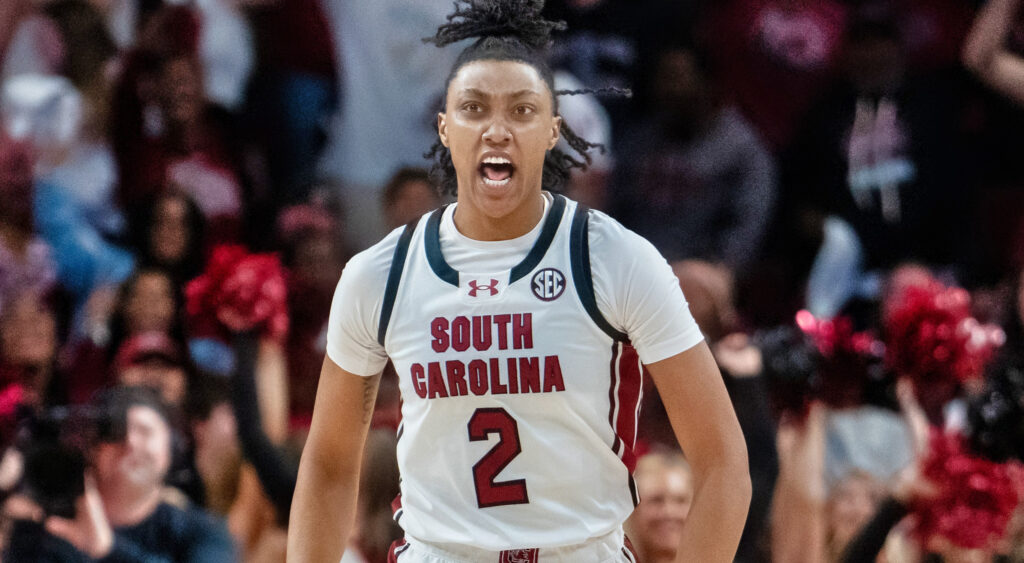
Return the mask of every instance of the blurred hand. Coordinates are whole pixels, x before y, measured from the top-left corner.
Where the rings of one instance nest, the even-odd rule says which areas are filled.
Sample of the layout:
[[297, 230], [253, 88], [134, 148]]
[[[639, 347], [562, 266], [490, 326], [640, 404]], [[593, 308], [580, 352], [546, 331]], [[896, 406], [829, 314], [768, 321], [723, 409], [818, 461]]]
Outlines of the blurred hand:
[[76, 501], [76, 517], [72, 520], [51, 516], [44, 523], [48, 532], [69, 542], [76, 548], [92, 558], [99, 559], [109, 554], [113, 547], [114, 537], [113, 530], [107, 519], [93, 475], [87, 473], [85, 477], [85, 493]]
[[904, 377], [897, 380], [896, 393], [902, 414], [911, 431], [914, 459], [911, 464], [900, 472], [892, 490], [892, 496], [905, 505], [924, 499], [932, 498], [938, 494], [938, 488], [921, 475], [922, 466], [930, 455], [931, 426], [923, 409], [917, 400], [913, 383], [909, 378]]
[[824, 473], [825, 469], [825, 430], [826, 408], [822, 403], [816, 402], [811, 405], [806, 420], [784, 418], [779, 424], [777, 435], [777, 446], [779, 462], [779, 479], [792, 488], [799, 491], [804, 500], [816, 503], [824, 503], [827, 496]]
[[713, 345], [713, 351], [715, 358], [721, 369], [725, 370], [732, 376], [738, 378], [754, 377], [761, 374], [763, 366], [761, 350], [756, 346], [752, 344], [750, 338], [744, 333], [732, 333]]

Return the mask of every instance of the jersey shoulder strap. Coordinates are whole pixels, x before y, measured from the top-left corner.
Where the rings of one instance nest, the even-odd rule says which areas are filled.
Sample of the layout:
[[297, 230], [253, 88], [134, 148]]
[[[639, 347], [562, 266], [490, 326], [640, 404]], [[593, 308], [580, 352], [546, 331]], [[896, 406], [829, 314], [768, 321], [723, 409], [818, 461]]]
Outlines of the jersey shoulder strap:
[[589, 226], [590, 208], [578, 202], [570, 230], [570, 262], [574, 284], [582, 304], [588, 314], [598, 327], [615, 341], [628, 342], [628, 335], [614, 328], [601, 313], [598, 307], [594, 290], [590, 258], [589, 241]]
[[387, 280], [378, 328], [377, 339], [379, 344], [383, 347], [388, 327], [393, 310], [399, 286], [406, 261], [411, 240], [419, 221], [418, 217], [406, 225], [396, 245], [391, 263]]

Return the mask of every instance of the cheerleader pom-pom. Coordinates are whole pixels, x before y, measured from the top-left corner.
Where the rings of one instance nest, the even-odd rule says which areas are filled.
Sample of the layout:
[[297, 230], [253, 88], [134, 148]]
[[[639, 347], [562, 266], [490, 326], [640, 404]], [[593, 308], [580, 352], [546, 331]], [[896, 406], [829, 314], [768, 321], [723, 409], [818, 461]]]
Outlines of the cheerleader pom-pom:
[[914, 535], [923, 547], [943, 542], [967, 549], [990, 548], [1002, 538], [1018, 504], [1020, 472], [1009, 464], [1001, 464], [970, 455], [964, 450], [962, 437], [956, 434], [944, 434], [934, 429], [931, 439], [930, 455], [922, 466], [922, 476], [936, 487], [937, 493], [933, 498], [918, 501], [911, 507], [915, 518]]
[[921, 397], [922, 402], [938, 404], [950, 400], [963, 383], [980, 378], [996, 350], [1005, 341], [1005, 334], [997, 327], [981, 324], [970, 315], [970, 295], [964, 290], [934, 282], [928, 285], [910, 287], [894, 297], [896, 301], [887, 305], [884, 323], [886, 346], [885, 362], [888, 368], [899, 375], [912, 377], [916, 389], [942, 390], [943, 397]]
[[838, 317], [831, 319], [817, 319], [809, 311], [803, 310], [796, 314], [797, 325], [813, 342], [819, 354], [818, 369], [820, 380], [820, 394], [825, 403], [836, 408], [844, 408], [861, 404], [866, 387], [871, 380], [882, 379], [881, 361], [884, 356], [885, 346], [871, 331], [855, 331], [853, 321], [848, 317]]
[[272, 254], [250, 254], [241, 246], [225, 245], [214, 249], [205, 272], [186, 286], [186, 309], [193, 326], [206, 327], [212, 324], [218, 327], [221, 333], [233, 333], [254, 330], [261, 330], [263, 335], [278, 341], [283, 340], [288, 331], [287, 290], [285, 273], [277, 256]]

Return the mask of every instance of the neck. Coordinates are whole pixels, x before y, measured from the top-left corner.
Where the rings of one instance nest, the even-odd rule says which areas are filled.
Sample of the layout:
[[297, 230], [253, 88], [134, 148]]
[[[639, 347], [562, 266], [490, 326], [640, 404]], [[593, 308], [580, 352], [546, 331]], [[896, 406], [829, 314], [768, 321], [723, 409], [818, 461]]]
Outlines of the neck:
[[536, 199], [529, 198], [516, 210], [501, 218], [488, 217], [481, 213], [466, 213], [457, 205], [453, 218], [456, 227], [460, 233], [471, 239], [481, 241], [497, 241], [515, 239], [528, 233], [542, 220], [544, 213], [544, 197], [543, 193], [538, 193]]
[[161, 500], [161, 491], [159, 487], [142, 490], [135, 487], [125, 486], [100, 486], [100, 495], [103, 501], [105, 513], [112, 527], [122, 527], [135, 525], [143, 521], [155, 511]]

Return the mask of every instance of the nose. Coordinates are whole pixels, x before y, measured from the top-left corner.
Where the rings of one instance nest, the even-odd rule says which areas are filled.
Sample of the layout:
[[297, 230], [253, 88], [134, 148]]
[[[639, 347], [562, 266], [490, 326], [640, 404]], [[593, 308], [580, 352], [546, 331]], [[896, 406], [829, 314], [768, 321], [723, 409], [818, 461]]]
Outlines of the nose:
[[511, 132], [502, 119], [496, 119], [492, 121], [484, 132], [483, 137], [484, 142], [490, 145], [500, 146], [507, 144], [511, 141], [512, 137]]

